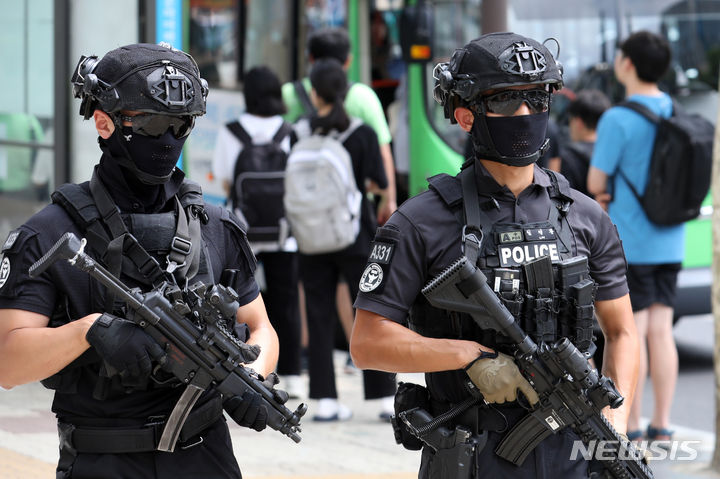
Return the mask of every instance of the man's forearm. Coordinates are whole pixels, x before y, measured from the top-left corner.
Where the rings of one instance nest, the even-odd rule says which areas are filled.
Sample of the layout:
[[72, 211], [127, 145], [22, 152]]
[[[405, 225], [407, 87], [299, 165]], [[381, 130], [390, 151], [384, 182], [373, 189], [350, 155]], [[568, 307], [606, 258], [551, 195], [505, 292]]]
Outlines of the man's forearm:
[[98, 315], [93, 314], [56, 328], [42, 327], [17, 327], [6, 332], [0, 345], [0, 386], [7, 389], [23, 384], [44, 379], [56, 373], [78, 357], [90, 347], [85, 337], [88, 330]]
[[432, 372], [461, 369], [478, 357], [482, 350], [491, 351], [474, 341], [425, 337], [401, 325], [369, 311], [358, 309], [351, 336], [350, 349], [355, 364], [360, 368], [402, 373]]
[[619, 432], [626, 433], [627, 423], [630, 407], [632, 403], [638, 377], [639, 355], [639, 346], [637, 337], [629, 333], [620, 333], [606, 338], [603, 362], [603, 374], [613, 379], [619, 391], [625, 398], [623, 405], [618, 409], [605, 411], [607, 416]]
[[260, 354], [256, 360], [248, 366], [264, 376], [266, 376], [275, 370], [279, 355], [278, 338], [274, 328], [260, 327], [250, 331], [250, 337], [247, 344], [255, 344], [260, 346], [261, 350]]

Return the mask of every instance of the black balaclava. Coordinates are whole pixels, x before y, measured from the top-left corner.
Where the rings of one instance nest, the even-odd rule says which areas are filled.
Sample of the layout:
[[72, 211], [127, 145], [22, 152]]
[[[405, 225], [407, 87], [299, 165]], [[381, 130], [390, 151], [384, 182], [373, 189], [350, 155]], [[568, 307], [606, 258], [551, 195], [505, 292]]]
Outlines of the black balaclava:
[[125, 125], [121, 129], [117, 127], [107, 142], [113, 157], [117, 158], [122, 166], [134, 173], [141, 182], [148, 185], [161, 184], [167, 181], [171, 176], [179, 159], [186, 137], [177, 139], [170, 129], [158, 137], [152, 137], [133, 132], [131, 127]]
[[474, 113], [474, 122], [470, 132], [476, 154], [481, 158], [502, 163], [511, 166], [527, 166], [538, 160], [545, 152], [549, 145], [549, 141], [546, 137], [549, 116], [548, 112], [527, 115], [492, 117]]
[[[163, 208], [168, 199], [175, 193], [184, 176], [181, 170], [174, 168], [166, 182], [150, 184], [141, 181], [135, 170], [139, 170], [126, 167], [128, 163], [135, 165], [126, 157], [127, 152], [123, 145], [122, 134], [116, 130], [111, 137], [106, 140], [99, 138], [99, 144], [104, 154], [97, 167], [100, 178], [106, 186], [122, 211], [147, 213], [156, 212]], [[141, 206], [139, 211], [134, 204], [138, 202]]]

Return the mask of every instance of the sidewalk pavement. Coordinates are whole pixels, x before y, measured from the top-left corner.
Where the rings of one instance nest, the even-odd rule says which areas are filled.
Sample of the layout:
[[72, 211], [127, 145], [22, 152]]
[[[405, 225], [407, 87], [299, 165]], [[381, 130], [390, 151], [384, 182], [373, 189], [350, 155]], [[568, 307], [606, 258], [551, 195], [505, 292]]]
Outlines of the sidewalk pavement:
[[[249, 429], [231, 425], [231, 432], [236, 456], [246, 479], [410, 479], [416, 477], [420, 454], [396, 445], [390, 425], [379, 420], [380, 401], [363, 401], [362, 396], [362, 377], [360, 373], [348, 374], [343, 370], [347, 353], [337, 352], [335, 358], [337, 382], [340, 400], [351, 408], [354, 414], [351, 420], [339, 423], [318, 423], [311, 421], [316, 401], [308, 401], [309, 410], [303, 421], [302, 440], [299, 444], [271, 429], [258, 433]], [[54, 415], [50, 411], [52, 392], [43, 388], [38, 382], [0, 392], [0, 479], [40, 479], [53, 477], [58, 444]], [[690, 461], [672, 460], [652, 461], [651, 466], [657, 479], [695, 479], [720, 478], [720, 474], [707, 471], [715, 441], [715, 434], [674, 425], [676, 439], [693, 441], [698, 453], [697, 459]], [[401, 374], [398, 380], [423, 383], [423, 376], [419, 374]], [[294, 409], [300, 401], [291, 400], [287, 406]]]

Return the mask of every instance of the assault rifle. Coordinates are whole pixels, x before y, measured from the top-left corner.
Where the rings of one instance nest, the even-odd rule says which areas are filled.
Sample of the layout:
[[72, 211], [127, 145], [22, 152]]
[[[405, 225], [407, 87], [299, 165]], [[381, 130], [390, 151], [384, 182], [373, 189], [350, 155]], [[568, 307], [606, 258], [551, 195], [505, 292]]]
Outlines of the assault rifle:
[[294, 412], [284, 406], [288, 395], [241, 363], [256, 359], [259, 348], [240, 341], [224, 324], [227, 319], [234, 321], [238, 306], [238, 295], [232, 288], [222, 285], [206, 285], [198, 281], [184, 294], [175, 286], [168, 285], [146, 293], [129, 288], [84, 252], [85, 240], [79, 240], [72, 232], [66, 232], [52, 248], [29, 269], [29, 274], [35, 278], [58, 260], [63, 259], [99, 281], [126, 304], [130, 311], [127, 319], [133, 321], [166, 349], [167, 359], [162, 368], [187, 386], [166, 422], [157, 449], [161, 451], [172, 452], [189, 413], [202, 392], [213, 386], [225, 397], [241, 396], [250, 389], [260, 395], [268, 413], [268, 426], [300, 443], [300, 420], [308, 408], [303, 402]]
[[630, 442], [622, 438], [602, 414], [604, 407], [618, 408], [623, 401], [612, 380], [603, 376], [589, 364], [588, 359], [565, 337], [550, 345], [541, 342], [539, 346], [525, 333], [489, 286], [485, 275], [463, 256], [448, 267], [423, 288], [422, 293], [433, 306], [452, 311], [467, 313], [481, 328], [495, 330], [511, 340], [514, 346], [514, 359], [521, 372], [538, 394], [540, 401], [506, 435], [494, 450], [499, 456], [517, 465], [521, 465], [529, 453], [548, 436], [568, 427], [572, 429], [589, 449], [601, 445], [603, 452], [601, 463], [609, 477], [620, 479], [653, 479], [652, 471], [641, 461], [642, 455]]

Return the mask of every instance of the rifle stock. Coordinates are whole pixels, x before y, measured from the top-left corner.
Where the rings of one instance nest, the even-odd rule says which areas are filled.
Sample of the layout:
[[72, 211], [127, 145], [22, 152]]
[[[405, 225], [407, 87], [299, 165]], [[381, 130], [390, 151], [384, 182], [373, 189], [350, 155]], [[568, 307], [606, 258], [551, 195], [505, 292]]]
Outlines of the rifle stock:
[[191, 305], [178, 301], [172, 303], [159, 291], [154, 290], [144, 294], [129, 288], [83, 251], [85, 242], [69, 231], [39, 260], [28, 270], [31, 276], [38, 276], [57, 260], [64, 259], [100, 282], [126, 304], [131, 311], [127, 319], [132, 320], [166, 349], [167, 360], [161, 367], [187, 386], [166, 422], [157, 450], [172, 452], [188, 414], [203, 391], [213, 385], [225, 397], [240, 396], [249, 389], [259, 394], [268, 412], [268, 426], [300, 443], [300, 420], [308, 409], [303, 402], [294, 412], [283, 405], [288, 395], [263, 381], [254, 371], [243, 364], [255, 359], [260, 349], [240, 341], [226, 328], [220, 319], [237, 310], [237, 294], [230, 288], [213, 284], [209, 290], [203, 283], [197, 283], [190, 289], [197, 301]]
[[641, 460], [642, 456], [629, 441], [624, 440], [601, 413], [604, 407], [618, 408], [623, 401], [612, 380], [601, 375], [590, 364], [587, 358], [565, 337], [551, 345], [542, 343], [538, 346], [515, 321], [511, 314], [488, 285], [485, 275], [463, 256], [448, 267], [424, 287], [422, 292], [430, 304], [441, 309], [466, 313], [482, 328], [495, 330], [514, 342], [514, 359], [519, 369], [538, 394], [540, 401], [500, 442], [495, 451], [499, 456], [518, 465], [523, 463], [528, 453], [547, 437], [569, 426], [587, 446], [603, 441], [612, 448], [609, 459], [600, 461], [606, 472], [613, 478], [653, 479], [652, 471]]

